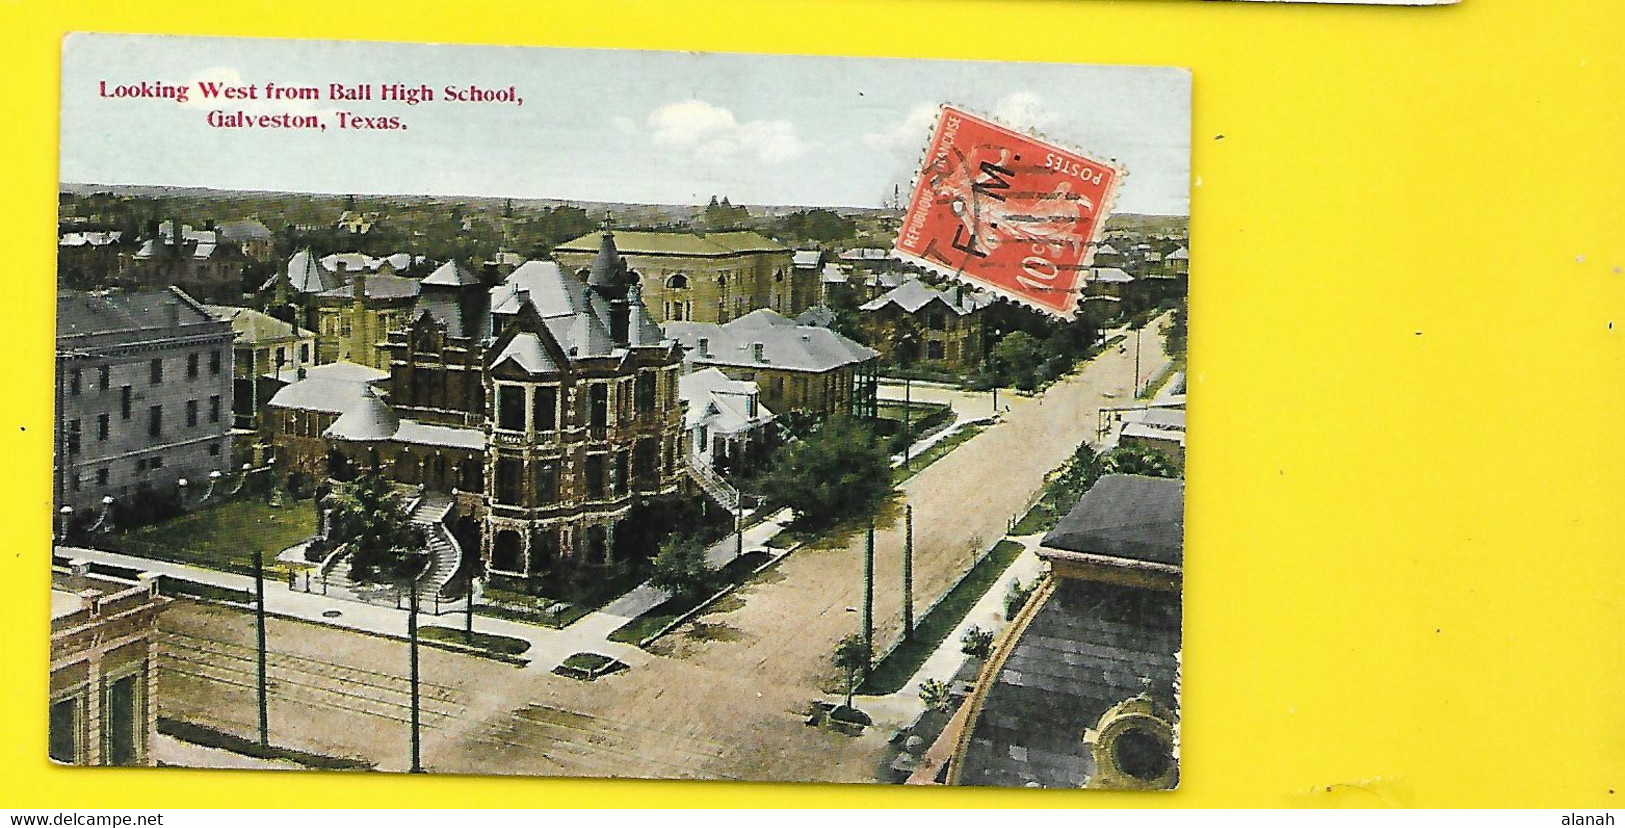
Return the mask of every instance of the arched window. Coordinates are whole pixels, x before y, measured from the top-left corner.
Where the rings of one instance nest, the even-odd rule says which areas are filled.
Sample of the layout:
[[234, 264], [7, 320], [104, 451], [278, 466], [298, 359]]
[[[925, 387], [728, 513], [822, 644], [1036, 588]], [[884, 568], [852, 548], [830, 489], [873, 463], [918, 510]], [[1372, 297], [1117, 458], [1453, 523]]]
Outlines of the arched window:
[[689, 281], [687, 276], [681, 273], [674, 273], [667, 278], [665, 284], [668, 289], [687, 289], [689, 286]]

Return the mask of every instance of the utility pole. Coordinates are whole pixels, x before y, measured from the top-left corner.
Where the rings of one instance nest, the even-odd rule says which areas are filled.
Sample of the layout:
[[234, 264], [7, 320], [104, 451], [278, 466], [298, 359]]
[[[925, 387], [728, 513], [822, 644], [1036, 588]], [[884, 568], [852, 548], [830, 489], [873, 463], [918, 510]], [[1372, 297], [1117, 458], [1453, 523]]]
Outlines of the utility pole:
[[409, 586], [410, 593], [408, 622], [411, 710], [411, 773], [425, 773], [421, 764], [419, 654], [418, 629], [417, 617], [419, 600], [416, 579]]
[[1140, 384], [1140, 368], [1141, 328], [1136, 328], [1135, 369], [1134, 368], [1133, 396], [1137, 398], [1139, 394]]
[[911, 380], [905, 376], [905, 393], [903, 426], [905, 441], [903, 453], [903, 468], [908, 468], [910, 457], [909, 458], [912, 440], [911, 423]]
[[744, 555], [743, 538], [743, 495], [741, 494], [734, 510], [735, 521], [736, 547], [736, 558], [740, 558]]
[[257, 670], [258, 732], [260, 745], [268, 748], [267, 640], [266, 629], [265, 590], [263, 572], [263, 553], [257, 550], [253, 553], [254, 577], [256, 598]]
[[912, 639], [914, 628], [914, 619], [912, 606], [913, 592], [913, 543], [912, 510], [911, 504], [905, 504], [905, 540], [903, 564], [903, 623], [905, 640]]
[[[873, 659], [873, 624], [875, 533], [873, 517], [871, 516], [868, 522], [864, 561], [863, 640], [867, 659]], [[867, 668], [864, 674], [867, 678]]]
[[474, 574], [474, 563], [470, 561], [467, 568], [465, 600], [466, 600], [465, 641], [472, 645], [474, 608], [473, 600], [475, 579]]

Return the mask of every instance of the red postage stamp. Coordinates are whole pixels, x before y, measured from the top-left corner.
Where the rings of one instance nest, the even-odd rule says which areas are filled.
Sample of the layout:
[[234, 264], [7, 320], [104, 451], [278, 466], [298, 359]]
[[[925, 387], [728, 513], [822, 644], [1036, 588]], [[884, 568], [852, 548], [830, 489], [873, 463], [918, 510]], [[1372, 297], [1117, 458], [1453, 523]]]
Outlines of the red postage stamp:
[[1095, 243], [1125, 172], [1118, 166], [1091, 158], [945, 105], [924, 158], [893, 252], [898, 257], [1071, 321], [1091, 265]]

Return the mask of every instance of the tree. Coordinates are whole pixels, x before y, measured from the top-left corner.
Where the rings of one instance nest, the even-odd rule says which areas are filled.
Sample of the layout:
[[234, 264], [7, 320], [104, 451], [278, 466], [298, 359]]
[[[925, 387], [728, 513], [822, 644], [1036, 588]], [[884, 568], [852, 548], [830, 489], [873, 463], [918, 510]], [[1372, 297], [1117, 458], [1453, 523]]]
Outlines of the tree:
[[329, 497], [329, 538], [335, 545], [348, 544], [351, 548], [351, 576], [359, 581], [381, 583], [405, 583], [419, 575], [425, 565], [421, 554], [427, 544], [423, 529], [410, 523], [402, 495], [382, 476], [366, 475], [353, 481], [335, 483]]
[[870, 428], [853, 418], [838, 417], [825, 422], [804, 440], [781, 449], [783, 456], [763, 481], [765, 490], [771, 492], [795, 512], [797, 527], [803, 529], [824, 528], [843, 518], [868, 514], [892, 491], [889, 454]]
[[835, 666], [845, 672], [847, 680], [845, 708], [851, 709], [859, 671], [866, 675], [870, 667], [870, 653], [860, 634], [854, 633], [842, 639], [837, 646], [833, 656], [833, 662]]
[[1105, 471], [1112, 473], [1141, 475], [1153, 477], [1170, 478], [1180, 477], [1179, 470], [1166, 456], [1154, 449], [1141, 446], [1123, 446], [1113, 450], [1102, 463]]
[[992, 354], [996, 375], [1002, 384], [1009, 384], [1021, 389], [1030, 391], [1037, 387], [1037, 371], [1043, 359], [1038, 340], [1027, 332], [1018, 330], [1006, 335], [994, 346]]
[[965, 633], [961, 640], [962, 652], [975, 658], [984, 660], [991, 656], [994, 633], [990, 630], [984, 630], [977, 626], [972, 626]]
[[650, 581], [653, 585], [688, 599], [692, 599], [703, 596], [714, 587], [718, 573], [707, 564], [705, 545], [693, 539], [683, 538], [673, 538], [661, 544], [660, 550], [653, 560]]

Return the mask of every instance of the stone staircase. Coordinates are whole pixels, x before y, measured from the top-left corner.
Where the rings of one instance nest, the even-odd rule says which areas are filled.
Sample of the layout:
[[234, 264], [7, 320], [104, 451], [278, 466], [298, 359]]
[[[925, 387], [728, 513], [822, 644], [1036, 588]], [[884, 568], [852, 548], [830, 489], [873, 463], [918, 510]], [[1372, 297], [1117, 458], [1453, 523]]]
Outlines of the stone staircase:
[[[447, 598], [461, 586], [455, 578], [463, 563], [463, 550], [444, 522], [455, 505], [452, 495], [419, 490], [408, 501], [409, 520], [424, 530], [429, 558], [426, 570], [418, 579], [414, 588], [418, 596], [420, 608], [435, 606], [437, 601]], [[394, 586], [357, 583], [350, 575], [349, 557], [347, 553], [334, 562], [324, 578], [328, 594], [377, 605], [404, 606], [409, 602], [407, 592]]]

